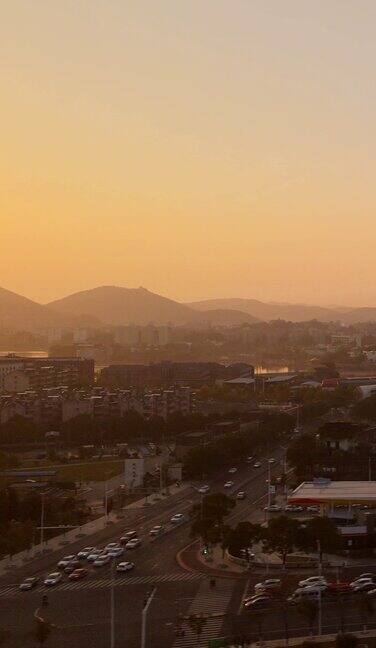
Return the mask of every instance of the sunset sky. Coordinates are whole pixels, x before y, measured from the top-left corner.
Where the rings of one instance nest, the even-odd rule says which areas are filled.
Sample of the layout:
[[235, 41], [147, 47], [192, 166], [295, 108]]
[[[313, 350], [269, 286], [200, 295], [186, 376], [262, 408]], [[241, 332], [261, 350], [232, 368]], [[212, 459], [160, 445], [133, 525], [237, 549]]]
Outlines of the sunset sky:
[[329, 304], [376, 305], [376, 37], [376, 0], [4, 0], [0, 25], [1, 127], [0, 165], [1, 177], [0, 202], [1, 235], [0, 286], [43, 302], [98, 285], [141, 286], [179, 300], [237, 296], [271, 300]]

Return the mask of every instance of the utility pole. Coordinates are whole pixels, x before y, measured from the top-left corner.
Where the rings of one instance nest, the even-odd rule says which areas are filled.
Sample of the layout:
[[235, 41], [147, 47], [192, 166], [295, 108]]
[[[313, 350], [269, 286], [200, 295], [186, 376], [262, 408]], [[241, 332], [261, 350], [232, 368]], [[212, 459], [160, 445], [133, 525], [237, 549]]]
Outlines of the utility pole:
[[40, 531], [40, 538], [41, 550], [43, 553], [44, 545], [44, 497], [44, 493], [41, 493], [41, 510]]
[[112, 559], [111, 566], [111, 574], [110, 597], [110, 615], [111, 631], [110, 648], [115, 648], [115, 616], [114, 593], [114, 566], [116, 560]]
[[154, 587], [148, 594], [148, 596], [144, 603], [142, 611], [142, 616], [141, 639], [141, 648], [146, 648], [146, 628], [147, 614], [148, 610], [156, 591], [156, 587]]
[[319, 613], [318, 618], [319, 624], [318, 622], [319, 627], [318, 628], [318, 633], [320, 637], [322, 634], [322, 592], [320, 588], [319, 593]]
[[371, 462], [371, 458], [369, 455], [368, 464], [368, 480], [371, 481], [372, 481], [372, 473]]
[[271, 466], [269, 458], [268, 461], [268, 496], [267, 500], [268, 504], [268, 507], [270, 507], [271, 501]]

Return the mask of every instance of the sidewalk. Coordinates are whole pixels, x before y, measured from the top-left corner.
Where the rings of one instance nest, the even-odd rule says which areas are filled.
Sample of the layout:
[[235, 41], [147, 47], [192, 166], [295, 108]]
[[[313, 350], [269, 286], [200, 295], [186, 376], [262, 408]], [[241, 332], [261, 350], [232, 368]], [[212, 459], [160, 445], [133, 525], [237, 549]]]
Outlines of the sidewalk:
[[25, 550], [12, 556], [7, 556], [0, 561], [0, 576], [5, 574], [14, 567], [21, 567], [35, 559], [62, 549], [66, 545], [102, 530], [111, 525], [121, 521], [124, 516], [123, 511], [130, 509], [141, 509], [152, 506], [166, 500], [180, 492], [192, 488], [189, 482], [178, 487], [175, 485], [165, 489], [165, 494], [144, 497], [125, 506], [121, 511], [117, 512], [113, 511], [107, 515], [103, 515], [79, 527], [67, 531], [60, 535], [54, 537], [45, 541], [43, 549], [41, 544], [35, 545], [29, 550]]

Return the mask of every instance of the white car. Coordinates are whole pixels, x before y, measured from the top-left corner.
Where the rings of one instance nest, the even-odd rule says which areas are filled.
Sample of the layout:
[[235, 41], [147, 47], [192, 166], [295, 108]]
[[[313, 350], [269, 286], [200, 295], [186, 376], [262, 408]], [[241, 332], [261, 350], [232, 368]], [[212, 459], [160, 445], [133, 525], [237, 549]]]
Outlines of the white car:
[[116, 542], [112, 542], [107, 545], [106, 544], [105, 551], [110, 551], [110, 550], [119, 548], [120, 544]]
[[246, 495], [247, 494], [243, 491], [239, 491], [236, 496], [236, 499], [241, 500], [245, 499]]
[[111, 555], [107, 553], [105, 554], [103, 554], [96, 559], [93, 563], [93, 566], [96, 567], [100, 567], [104, 566], [110, 562], [111, 560]]
[[53, 572], [46, 577], [44, 581], [44, 585], [47, 586], [52, 586], [56, 585], [62, 580], [62, 576], [61, 572]]
[[281, 580], [279, 579], [266, 579], [265, 581], [255, 584], [254, 588], [256, 593], [259, 592], [263, 592], [263, 591], [280, 589], [281, 587]]
[[122, 573], [127, 572], [132, 570], [135, 566], [133, 562], [128, 562], [124, 561], [126, 562], [121, 562], [117, 565], [116, 570], [117, 572]]
[[224, 484], [224, 488], [229, 488], [233, 487], [234, 483], [234, 482], [230, 480], [228, 481]]
[[74, 555], [70, 555], [66, 556], [58, 562], [57, 567], [60, 568], [65, 568], [70, 562], [76, 558], [76, 556]]
[[178, 513], [171, 517], [171, 523], [176, 524], [174, 523], [179, 523], [183, 521], [184, 521], [185, 517], [184, 514], [180, 513]]
[[260, 462], [256, 462], [253, 466], [255, 468], [259, 468], [261, 467], [261, 463]]
[[160, 535], [163, 531], [164, 529], [162, 525], [156, 525], [150, 530], [149, 535], [152, 536], [156, 536]]
[[274, 504], [264, 507], [265, 512], [266, 511], [273, 512], [278, 512], [282, 511], [282, 507], [281, 506], [276, 504]]
[[89, 562], [93, 562], [98, 559], [102, 554], [103, 556], [103, 550], [99, 549], [97, 549], [87, 556], [87, 561]]
[[227, 471], [231, 474], [235, 474], [237, 472], [237, 468], [236, 467], [232, 467]]
[[124, 548], [122, 547], [115, 547], [113, 548], [108, 550], [107, 553], [112, 558], [117, 558], [123, 555], [124, 551]]
[[374, 579], [369, 577], [361, 577], [363, 578], [359, 578], [350, 583], [350, 586], [352, 589], [363, 585], [370, 584], [374, 584]]
[[306, 579], [302, 580], [298, 583], [299, 588], [311, 587], [315, 587], [319, 584], [324, 583], [327, 587], [327, 582], [324, 576], [311, 576]]
[[82, 558], [86, 558], [97, 548], [93, 547], [85, 547], [85, 548], [78, 552], [77, 556], [79, 559]]
[[269, 458], [269, 460], [268, 460], [270, 464], [274, 464], [276, 462], [275, 458]]
[[127, 532], [120, 538], [120, 542], [121, 544], [125, 544], [130, 540], [136, 537], [137, 537], [137, 532], [132, 530]]
[[197, 489], [200, 494], [205, 494], [209, 492], [210, 488], [208, 485], [204, 485]]
[[129, 550], [130, 549], [134, 549], [141, 545], [141, 540], [138, 538], [134, 538], [127, 542], [126, 546], [125, 544], [125, 549]]

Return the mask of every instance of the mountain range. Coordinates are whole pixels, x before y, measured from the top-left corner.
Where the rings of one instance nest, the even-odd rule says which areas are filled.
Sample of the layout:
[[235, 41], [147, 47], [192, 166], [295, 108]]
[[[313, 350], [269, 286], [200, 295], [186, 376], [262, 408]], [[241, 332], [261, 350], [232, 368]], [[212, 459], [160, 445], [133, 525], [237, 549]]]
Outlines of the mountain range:
[[81, 291], [44, 305], [21, 296], [4, 288], [0, 288], [0, 327], [9, 329], [28, 330], [57, 326], [117, 325], [136, 324], [144, 325], [150, 323], [184, 325], [235, 325], [280, 319], [297, 322], [315, 319], [325, 322], [339, 321], [345, 324], [370, 321], [376, 321], [376, 308], [325, 307], [302, 304], [271, 303], [252, 299], [230, 298], [213, 299], [188, 303], [182, 303], [162, 296], [143, 288], [134, 289], [115, 286], [102, 286], [93, 289]]

